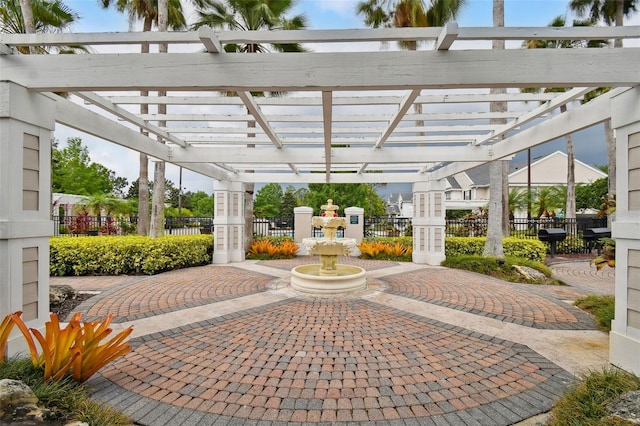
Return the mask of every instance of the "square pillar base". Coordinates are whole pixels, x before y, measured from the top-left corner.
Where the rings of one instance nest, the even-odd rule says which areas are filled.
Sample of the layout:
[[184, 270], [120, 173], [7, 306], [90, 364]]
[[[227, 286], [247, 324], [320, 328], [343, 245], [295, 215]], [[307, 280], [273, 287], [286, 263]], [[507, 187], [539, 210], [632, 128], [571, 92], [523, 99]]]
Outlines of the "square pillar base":
[[640, 375], [640, 357], [637, 355], [640, 354], [640, 340], [637, 340], [627, 335], [621, 334], [612, 330], [610, 333], [610, 351], [609, 355], [611, 364], [630, 372], [636, 375]]

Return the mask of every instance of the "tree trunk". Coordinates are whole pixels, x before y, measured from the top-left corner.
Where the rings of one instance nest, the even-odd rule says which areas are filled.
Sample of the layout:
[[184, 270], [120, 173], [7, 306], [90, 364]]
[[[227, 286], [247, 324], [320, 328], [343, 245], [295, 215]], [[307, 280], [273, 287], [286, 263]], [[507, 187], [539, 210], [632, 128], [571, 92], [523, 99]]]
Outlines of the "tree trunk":
[[[20, 0], [20, 6], [23, 19], [24, 27], [26, 34], [35, 34], [35, 24], [33, 14], [33, 10], [32, 5], [30, 0]], [[29, 46], [29, 51], [32, 55], [37, 53], [37, 47], [33, 46]]]
[[[624, 0], [616, 0], [615, 21], [615, 26], [624, 26]], [[617, 38], [614, 42], [614, 48], [623, 48], [623, 39]]]
[[605, 128], [606, 142], [607, 147], [608, 169], [608, 190], [610, 195], [613, 196], [616, 194], [616, 141], [610, 120], [606, 120], [604, 123]]
[[[246, 253], [253, 239], [253, 230], [254, 208], [254, 197], [255, 183], [245, 183], [244, 186], [245, 193], [244, 206], [245, 223], [244, 230], [244, 249]], [[257, 123], [251, 119], [246, 125], [250, 128], [255, 128]], [[247, 148], [255, 148], [255, 144], [247, 144]], [[248, 133], [248, 138], [255, 137], [255, 133]], [[253, 170], [246, 170], [245, 173], [253, 173]], [[249, 111], [246, 112], [250, 115]]]
[[[140, 152], [140, 163], [138, 197], [138, 216], [137, 231], [138, 235], [146, 236], [149, 235], [149, 222], [150, 218], [149, 209], [149, 193], [148, 170], [148, 158], [146, 154]], [[142, 107], [141, 104], [141, 113], [145, 114]], [[142, 93], [149, 93], [147, 92], [141, 92], [141, 95], [146, 96]]]
[[484, 249], [483, 256], [491, 257], [504, 258], [502, 238], [502, 185], [503, 181], [502, 177], [503, 163], [500, 161], [492, 161], [490, 164], [490, 192], [488, 224], [486, 243]]
[[[152, 213], [150, 235], [154, 239], [164, 235], [164, 224], [165, 186], [165, 168], [166, 166], [164, 161], [157, 161], [154, 168], [154, 195], [152, 205]], [[158, 0], [158, 32], [166, 32], [168, 28], [168, 0]], [[167, 53], [168, 49], [167, 43], [159, 43], [159, 54]], [[167, 110], [166, 104], [158, 104], [158, 114], [166, 114]], [[162, 128], [166, 126], [166, 121], [159, 121], [158, 126]], [[166, 96], [166, 91], [158, 91], [158, 97]]]
[[[483, 254], [485, 256], [504, 258], [503, 244], [502, 240], [503, 236], [509, 234], [508, 189], [508, 178], [507, 174], [508, 168], [508, 162], [499, 160], [490, 162], [490, 196], [489, 205], [487, 238]], [[493, 0], [493, 21], [494, 27], [504, 27], [504, 0]], [[507, 110], [506, 102], [492, 102], [490, 105], [490, 112], [503, 112]], [[492, 43], [492, 49], [504, 49], [505, 45], [503, 40], [494, 40]], [[491, 89], [489, 93], [505, 93], [506, 89], [499, 88], [497, 89]], [[492, 119], [490, 124], [503, 124], [505, 119]]]
[[[565, 218], [575, 218], [576, 216], [575, 182], [575, 157], [573, 141], [571, 134], [565, 136], [567, 147], [567, 196], [565, 214]], [[560, 109], [561, 113], [566, 112], [566, 107], [564, 104]]]
[[509, 165], [509, 161], [503, 160], [499, 160], [502, 165], [502, 198], [501, 202], [502, 214], [502, 233], [503, 237], [510, 237], [510, 225], [509, 202], [509, 186], [508, 177]]
[[[140, 160], [138, 198], [138, 218], [137, 231], [138, 235], [146, 236], [149, 235], [150, 229], [149, 194], [148, 167], [148, 157], [145, 153], [140, 153]], [[143, 24], [143, 32], [151, 31], [152, 23], [151, 19], [146, 17]], [[140, 114], [148, 114], [149, 110], [148, 104], [140, 104]], [[141, 54], [149, 53], [149, 43], [141, 43]], [[148, 96], [149, 91], [140, 91], [141, 96]], [[140, 132], [148, 137], [148, 132], [142, 131]]]
[[164, 215], [165, 193], [165, 186], [164, 182], [165, 174], [165, 161], [156, 161], [154, 169], [154, 182], [152, 206], [151, 218], [150, 237], [157, 238], [164, 236]]

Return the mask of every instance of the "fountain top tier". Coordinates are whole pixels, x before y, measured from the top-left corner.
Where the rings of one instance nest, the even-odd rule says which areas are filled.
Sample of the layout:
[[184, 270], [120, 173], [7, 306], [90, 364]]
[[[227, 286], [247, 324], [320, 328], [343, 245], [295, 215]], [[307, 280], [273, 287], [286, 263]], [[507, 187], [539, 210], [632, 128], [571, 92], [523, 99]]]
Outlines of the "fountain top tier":
[[339, 206], [333, 204], [333, 199], [328, 199], [326, 205], [321, 205], [322, 216], [314, 216], [312, 219], [312, 225], [315, 227], [322, 227], [324, 238], [326, 240], [334, 240], [336, 237], [336, 232], [338, 227], [346, 227], [346, 217], [338, 217], [336, 211], [338, 210]]

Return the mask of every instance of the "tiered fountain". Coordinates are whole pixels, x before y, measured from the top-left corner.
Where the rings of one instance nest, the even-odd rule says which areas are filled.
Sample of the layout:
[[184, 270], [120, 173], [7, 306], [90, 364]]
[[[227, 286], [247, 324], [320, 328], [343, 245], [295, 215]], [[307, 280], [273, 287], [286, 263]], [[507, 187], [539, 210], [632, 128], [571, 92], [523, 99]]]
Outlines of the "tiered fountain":
[[321, 206], [322, 216], [313, 216], [312, 221], [313, 226], [322, 228], [323, 238], [304, 238], [302, 244], [309, 254], [320, 256], [321, 264], [302, 265], [292, 269], [291, 286], [295, 289], [305, 292], [325, 294], [337, 294], [360, 290], [366, 288], [365, 270], [356, 266], [337, 264], [338, 256], [350, 254], [356, 245], [356, 240], [351, 238], [336, 238], [338, 227], [346, 227], [346, 217], [338, 217], [336, 212], [340, 206], [333, 205], [330, 198], [326, 205]]

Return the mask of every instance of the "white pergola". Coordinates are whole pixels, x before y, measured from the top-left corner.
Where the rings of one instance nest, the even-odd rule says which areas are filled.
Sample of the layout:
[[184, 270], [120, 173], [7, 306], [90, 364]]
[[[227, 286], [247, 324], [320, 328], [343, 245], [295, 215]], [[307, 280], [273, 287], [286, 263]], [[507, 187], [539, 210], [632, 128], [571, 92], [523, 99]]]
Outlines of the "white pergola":
[[[20, 309], [31, 312], [31, 321], [40, 326], [46, 317], [44, 290], [48, 285], [48, 257], [50, 174], [50, 134], [56, 122], [216, 179], [216, 261], [225, 262], [241, 260], [243, 184], [268, 182], [289, 183], [414, 183], [414, 261], [437, 264], [444, 254], [443, 179], [487, 161], [507, 159], [518, 152], [611, 119], [618, 136], [618, 212], [614, 233], [618, 238], [618, 272], [618, 299], [613, 341], [640, 352], [640, 234], [637, 228], [640, 211], [640, 148], [636, 150], [640, 121], [640, 48], [572, 49], [485, 49], [490, 40], [585, 39], [640, 38], [639, 26], [608, 28], [459, 28], [454, 22], [442, 28], [252, 32], [216, 31], [204, 27], [198, 32], [0, 35], [0, 119], [3, 125], [0, 134], [0, 202], [0, 315]], [[302, 43], [310, 50], [302, 53], [227, 54], [221, 46], [228, 43]], [[72, 55], [17, 55], [14, 46], [49, 46], [82, 44], [93, 48], [92, 53]], [[370, 51], [372, 42], [394, 42], [402, 39], [431, 42], [428, 49], [415, 51]], [[169, 53], [138, 54], [142, 42], [169, 44]], [[568, 87], [565, 93], [520, 94], [521, 88]], [[640, 373], [640, 361], [611, 353], [613, 361]], [[589, 103], [578, 103], [588, 91], [605, 86], [613, 89]], [[490, 112], [490, 102], [507, 101], [507, 112]], [[255, 92], [287, 92], [283, 97], [257, 97]], [[139, 114], [141, 103], [151, 105], [149, 114]], [[167, 113], [157, 113], [160, 104], [167, 106]], [[415, 114], [416, 104], [422, 105], [422, 113]], [[505, 89], [505, 93], [491, 93], [492, 89]], [[68, 93], [66, 99], [53, 93]], [[138, 96], [143, 89], [151, 95]], [[569, 111], [558, 113], [565, 104]]]

